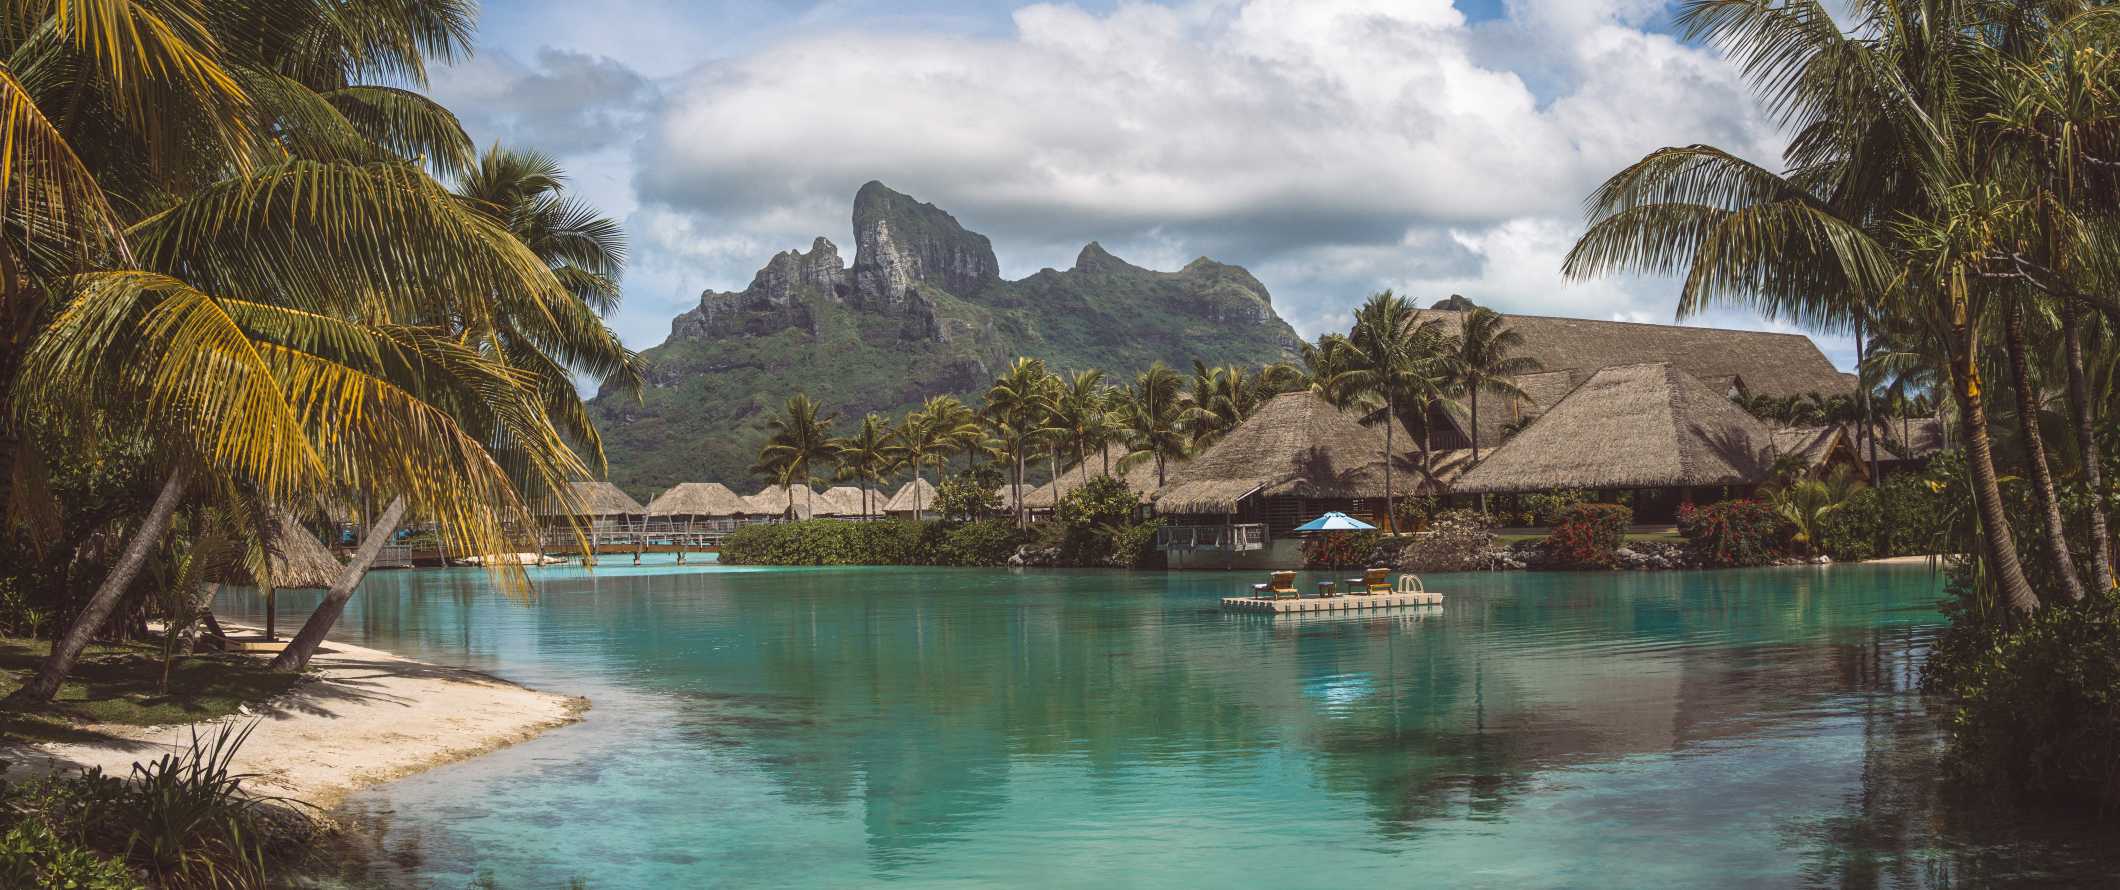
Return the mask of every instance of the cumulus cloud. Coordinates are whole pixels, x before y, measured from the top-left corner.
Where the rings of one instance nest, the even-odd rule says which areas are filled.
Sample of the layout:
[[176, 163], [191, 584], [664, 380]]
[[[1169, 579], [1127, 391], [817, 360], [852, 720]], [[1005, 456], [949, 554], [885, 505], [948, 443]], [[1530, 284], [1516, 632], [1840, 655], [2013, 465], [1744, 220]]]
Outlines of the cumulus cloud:
[[527, 144], [558, 155], [579, 154], [620, 143], [627, 144], [654, 113], [660, 92], [644, 77], [618, 60], [543, 46], [527, 65], [505, 52], [487, 52], [452, 67], [435, 81], [434, 96], [461, 117], [469, 131], [506, 142]]
[[1280, 312], [1307, 335], [1340, 326], [1361, 296], [1389, 286], [1427, 303], [1456, 292], [1511, 311], [1670, 321], [1676, 285], [1666, 280], [1561, 281], [1558, 263], [1581, 230], [1580, 201], [1602, 179], [1659, 146], [1709, 141], [1771, 165], [1783, 140], [1727, 62], [1659, 31], [1670, 19], [1664, 0], [1506, 0], [1501, 18], [1471, 22], [1448, 0], [1123, 0], [1109, 10], [1046, 2], [1016, 8], [1006, 19], [953, 28], [947, 11], [892, 27], [834, 16], [864, 3], [822, 3], [737, 52], [722, 51], [675, 76], [647, 81], [602, 57], [546, 52], [479, 85], [504, 126], [584, 138], [626, 141], [633, 202], [629, 226], [654, 286], [683, 289], [648, 301], [659, 318], [620, 327], [661, 337], [669, 307], [703, 287], [739, 288], [772, 253], [822, 234], [846, 245], [850, 196], [872, 177], [950, 210], [969, 226], [993, 236], [1008, 275], [1068, 265], [1081, 244], [1093, 238], [1132, 261], [1169, 269], [1201, 254], [1251, 267], [1274, 293]]

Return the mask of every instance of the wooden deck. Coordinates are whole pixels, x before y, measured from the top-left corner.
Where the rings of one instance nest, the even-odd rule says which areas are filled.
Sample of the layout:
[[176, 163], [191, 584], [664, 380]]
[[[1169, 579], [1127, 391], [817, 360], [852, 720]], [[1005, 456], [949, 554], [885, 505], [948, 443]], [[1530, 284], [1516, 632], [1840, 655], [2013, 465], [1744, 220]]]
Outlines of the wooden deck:
[[1324, 597], [1308, 597], [1279, 599], [1242, 596], [1221, 598], [1222, 609], [1275, 614], [1290, 613], [1357, 611], [1412, 606], [1441, 605], [1444, 599], [1443, 594], [1433, 591], [1416, 593], [1349, 594]]

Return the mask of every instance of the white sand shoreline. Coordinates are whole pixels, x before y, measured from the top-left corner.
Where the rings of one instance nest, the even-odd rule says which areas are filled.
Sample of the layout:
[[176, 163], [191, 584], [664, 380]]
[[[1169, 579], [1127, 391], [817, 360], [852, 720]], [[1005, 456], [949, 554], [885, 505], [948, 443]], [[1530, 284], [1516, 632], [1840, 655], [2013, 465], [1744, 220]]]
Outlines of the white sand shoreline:
[[194, 725], [202, 737], [228, 722], [257, 724], [235, 760], [236, 771], [256, 774], [245, 785], [255, 795], [288, 797], [328, 810], [356, 790], [497, 750], [580, 720], [589, 700], [534, 690], [477, 672], [416, 661], [382, 651], [328, 641], [311, 661], [313, 678], [268, 701], [248, 705], [248, 713], [190, 725], [160, 726], [90, 725], [83, 730], [102, 738], [90, 742], [46, 743], [0, 750], [0, 757], [13, 763], [12, 778], [99, 765], [106, 774], [126, 775], [135, 761], [146, 761], [188, 744]]

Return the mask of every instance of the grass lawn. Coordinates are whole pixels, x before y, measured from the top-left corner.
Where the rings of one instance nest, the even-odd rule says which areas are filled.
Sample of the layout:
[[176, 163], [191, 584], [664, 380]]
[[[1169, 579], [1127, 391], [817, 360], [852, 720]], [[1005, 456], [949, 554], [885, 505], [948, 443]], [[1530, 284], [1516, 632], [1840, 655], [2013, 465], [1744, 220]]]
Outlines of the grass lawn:
[[[152, 642], [108, 645], [92, 643], [52, 704], [26, 709], [0, 705], [0, 735], [34, 741], [65, 741], [83, 738], [82, 724], [176, 725], [233, 714], [241, 704], [273, 697], [301, 681], [301, 676], [271, 672], [262, 657], [207, 653], [181, 658], [173, 665], [167, 692], [162, 691], [160, 651]], [[49, 641], [0, 636], [0, 697], [18, 689], [34, 672], [49, 651]]]

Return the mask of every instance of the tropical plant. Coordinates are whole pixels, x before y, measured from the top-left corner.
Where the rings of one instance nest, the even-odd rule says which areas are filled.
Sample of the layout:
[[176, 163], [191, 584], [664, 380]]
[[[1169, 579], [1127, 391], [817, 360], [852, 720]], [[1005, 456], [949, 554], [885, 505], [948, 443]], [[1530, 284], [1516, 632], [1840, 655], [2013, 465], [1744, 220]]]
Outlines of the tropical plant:
[[832, 440], [840, 477], [854, 479], [861, 488], [863, 516], [876, 515], [872, 502], [873, 485], [904, 460], [906, 453], [888, 422], [873, 412], [864, 417], [860, 426], [852, 435]]
[[1524, 343], [1522, 335], [1509, 327], [1501, 314], [1485, 307], [1474, 307], [1463, 315], [1453, 345], [1457, 348], [1441, 356], [1445, 379], [1452, 390], [1468, 399], [1468, 419], [1473, 462], [1479, 461], [1479, 397], [1482, 392], [1505, 398], [1521, 398], [1524, 394], [1515, 381], [1517, 377], [1542, 370], [1536, 358], [1510, 354]]
[[792, 509], [792, 486], [799, 484], [806, 488], [806, 497], [813, 497], [808, 490], [816, 483], [818, 467], [833, 460], [836, 453], [835, 441], [829, 434], [837, 418], [836, 412], [828, 412], [806, 394], [796, 393], [786, 401], [782, 413], [768, 421], [769, 436], [752, 471], [772, 480], [787, 491]]
[[1166, 484], [1168, 461], [1187, 455], [1185, 436], [1182, 429], [1183, 407], [1180, 375], [1159, 362], [1136, 375], [1134, 382], [1124, 393], [1119, 405], [1119, 424], [1125, 431], [1129, 452], [1123, 462], [1129, 465], [1142, 460], [1152, 460], [1156, 468], [1156, 480], [1159, 487]]
[[1020, 356], [995, 380], [985, 393], [986, 421], [1000, 443], [1000, 450], [1010, 466], [1011, 504], [1019, 525], [1025, 521], [1023, 497], [1027, 458], [1046, 429], [1044, 422], [1048, 374], [1041, 360]]
[[1429, 427], [1433, 407], [1447, 398], [1443, 357], [1455, 348], [1443, 331], [1440, 317], [1423, 318], [1410, 302], [1387, 291], [1374, 295], [1357, 310], [1349, 341], [1353, 368], [1341, 376], [1350, 395], [1369, 396], [1382, 401], [1383, 454], [1387, 527], [1397, 531], [1391, 516], [1396, 493], [1393, 466], [1398, 462], [1393, 430], [1400, 424], [1402, 406], [1417, 410], [1423, 434], [1422, 471], [1431, 481], [1434, 477], [1432, 437]]

